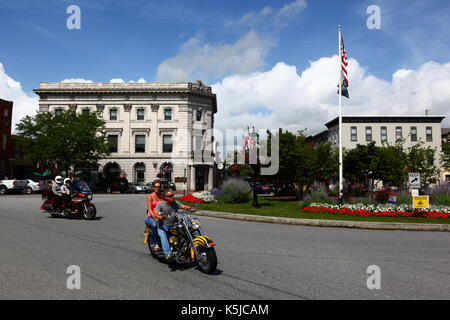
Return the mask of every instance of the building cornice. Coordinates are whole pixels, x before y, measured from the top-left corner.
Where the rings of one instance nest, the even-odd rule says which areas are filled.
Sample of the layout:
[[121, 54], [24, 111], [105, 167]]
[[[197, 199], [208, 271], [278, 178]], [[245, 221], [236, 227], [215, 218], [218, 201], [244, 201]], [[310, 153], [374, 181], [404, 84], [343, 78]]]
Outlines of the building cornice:
[[141, 83], [106, 83], [102, 82], [94, 83], [78, 83], [72, 82], [68, 83], [60, 82], [41, 82], [39, 89], [34, 89], [33, 91], [40, 96], [41, 99], [45, 99], [48, 94], [56, 95], [65, 94], [75, 95], [84, 94], [90, 94], [97, 95], [102, 94], [106, 95], [115, 94], [134, 94], [138, 95], [149, 94], [181, 94], [202, 96], [212, 98], [214, 108], [214, 112], [217, 112], [217, 104], [216, 95], [212, 91], [211, 87], [203, 85], [202, 81], [198, 81], [195, 83], [188, 82], [172, 83], [161, 83], [157, 82]]

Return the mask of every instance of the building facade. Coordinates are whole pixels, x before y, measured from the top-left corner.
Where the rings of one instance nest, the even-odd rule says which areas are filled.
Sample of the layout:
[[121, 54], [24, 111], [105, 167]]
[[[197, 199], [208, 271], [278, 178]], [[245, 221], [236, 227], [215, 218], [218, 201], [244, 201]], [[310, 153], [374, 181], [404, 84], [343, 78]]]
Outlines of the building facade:
[[[381, 146], [385, 143], [393, 145], [399, 139], [404, 139], [404, 148], [406, 149], [418, 143], [423, 142], [423, 148], [431, 147], [436, 150], [436, 155], [435, 163], [438, 168], [442, 168], [441, 160], [440, 156], [442, 152], [441, 131], [441, 123], [445, 116], [441, 115], [430, 115], [428, 110], [424, 116], [342, 116], [342, 147], [346, 149], [354, 149], [359, 144], [363, 145], [374, 141], [377, 146]], [[333, 148], [339, 148], [339, 118], [337, 117], [325, 124], [328, 130], [322, 132], [312, 137], [315, 144], [319, 143], [320, 141], [329, 142]]]
[[[106, 123], [106, 133], [112, 145], [111, 154], [100, 161], [99, 174], [105, 177], [115, 177], [122, 176], [136, 184], [145, 184], [159, 177], [174, 182], [178, 190], [208, 190], [213, 188], [215, 144], [212, 132], [214, 127], [214, 116], [217, 111], [216, 95], [212, 92], [211, 87], [206, 86], [200, 81], [193, 83], [188, 82], [176, 83], [53, 83], [41, 82], [39, 89], [34, 90], [39, 96], [39, 112], [52, 112], [57, 113], [70, 109], [80, 112], [93, 112], [98, 111]], [[206, 157], [201, 155], [211, 155]]]
[[11, 138], [12, 114], [13, 102], [1, 99], [0, 100], [0, 163], [0, 179], [4, 179], [6, 175], [6, 177], [11, 177], [11, 170], [10, 159], [12, 159], [14, 155], [13, 146]]

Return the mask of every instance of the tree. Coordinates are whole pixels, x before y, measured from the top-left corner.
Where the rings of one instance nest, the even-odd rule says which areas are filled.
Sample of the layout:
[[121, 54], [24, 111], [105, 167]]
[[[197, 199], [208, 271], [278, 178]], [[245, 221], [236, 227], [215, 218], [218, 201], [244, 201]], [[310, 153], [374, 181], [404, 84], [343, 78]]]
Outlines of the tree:
[[423, 142], [414, 145], [408, 149], [407, 162], [407, 168], [409, 172], [416, 172], [420, 173], [422, 183], [426, 185], [431, 184], [436, 182], [439, 177], [439, 168], [435, 164], [435, 156], [436, 150], [430, 147], [422, 148]]
[[27, 138], [23, 143], [23, 149], [27, 158], [35, 162], [39, 160], [42, 163], [57, 163], [59, 169], [67, 171], [73, 166], [83, 166], [96, 165], [99, 159], [109, 154], [110, 145], [107, 141], [105, 130], [105, 123], [98, 113], [91, 113], [77, 114], [75, 111], [67, 110], [58, 115], [51, 113], [40, 113], [35, 116], [27, 116], [22, 119], [17, 126], [18, 135]]
[[450, 144], [447, 143], [442, 145], [442, 158], [443, 166], [446, 171], [450, 171]]

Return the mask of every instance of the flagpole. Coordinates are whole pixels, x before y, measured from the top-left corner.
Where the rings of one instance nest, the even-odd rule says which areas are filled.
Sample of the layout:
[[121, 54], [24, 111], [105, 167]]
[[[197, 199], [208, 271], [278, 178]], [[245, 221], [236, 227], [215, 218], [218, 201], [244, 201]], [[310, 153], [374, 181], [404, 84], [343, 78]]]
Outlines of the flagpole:
[[339, 92], [338, 96], [339, 102], [339, 193], [338, 198], [340, 202], [342, 201], [343, 181], [343, 167], [342, 144], [342, 59], [341, 52], [342, 46], [341, 27], [339, 24], [339, 51], [338, 55], [339, 59]]

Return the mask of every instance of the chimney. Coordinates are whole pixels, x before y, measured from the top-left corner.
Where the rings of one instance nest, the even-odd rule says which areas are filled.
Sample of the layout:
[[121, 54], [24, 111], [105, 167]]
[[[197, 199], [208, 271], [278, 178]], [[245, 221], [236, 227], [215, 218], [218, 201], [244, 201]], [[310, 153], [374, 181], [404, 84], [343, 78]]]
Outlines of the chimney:
[[425, 115], [428, 116], [430, 115], [430, 109], [426, 109], [425, 111]]

